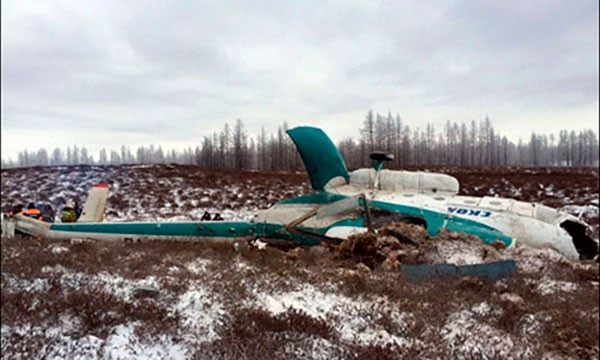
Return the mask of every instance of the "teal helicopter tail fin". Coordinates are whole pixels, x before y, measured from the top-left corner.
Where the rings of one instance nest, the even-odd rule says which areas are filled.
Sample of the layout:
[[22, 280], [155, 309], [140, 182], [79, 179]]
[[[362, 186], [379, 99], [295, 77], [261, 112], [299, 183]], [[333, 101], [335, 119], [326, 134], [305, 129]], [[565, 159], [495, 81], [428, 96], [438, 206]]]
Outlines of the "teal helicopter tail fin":
[[348, 171], [341, 155], [332, 141], [320, 128], [302, 126], [287, 130], [288, 134], [296, 146], [302, 158], [312, 186], [316, 190], [321, 190], [333, 179], [337, 177], [341, 178], [347, 183], [349, 179]]

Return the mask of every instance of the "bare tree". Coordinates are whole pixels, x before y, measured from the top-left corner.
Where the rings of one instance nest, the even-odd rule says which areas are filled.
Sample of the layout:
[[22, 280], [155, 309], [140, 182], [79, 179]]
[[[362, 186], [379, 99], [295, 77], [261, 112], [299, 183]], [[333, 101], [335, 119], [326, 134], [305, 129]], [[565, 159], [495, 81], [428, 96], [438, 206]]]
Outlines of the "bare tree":
[[[372, 110], [369, 110], [367, 114], [363, 123], [363, 128], [361, 129], [361, 133], [367, 147], [367, 151], [370, 152], [374, 150], [375, 125], [373, 114]], [[365, 153], [363, 155], [366, 160]]]

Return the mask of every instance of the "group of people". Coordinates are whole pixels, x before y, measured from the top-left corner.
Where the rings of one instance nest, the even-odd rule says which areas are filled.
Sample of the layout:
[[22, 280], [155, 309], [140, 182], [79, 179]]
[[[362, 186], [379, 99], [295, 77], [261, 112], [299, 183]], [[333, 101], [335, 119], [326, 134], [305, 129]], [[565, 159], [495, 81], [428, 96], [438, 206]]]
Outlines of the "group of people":
[[[15, 206], [8, 214], [10, 216], [18, 214], [22, 215], [46, 222], [54, 222], [55, 218], [55, 212], [51, 205], [47, 204], [38, 204], [37, 206], [32, 202], [27, 205], [26, 208], [21, 204]], [[66, 202], [59, 215], [60, 221], [63, 223], [67, 223], [76, 222], [80, 217], [82, 210], [77, 201], [71, 199]], [[220, 213], [216, 213], [211, 218], [211, 214], [206, 210], [201, 218], [201, 221], [223, 221], [224, 219]]]
[[[15, 206], [8, 212], [8, 216], [11, 217], [18, 214], [38, 220], [48, 222], [54, 222], [54, 218], [55, 216], [53, 208], [48, 204], [38, 204], [38, 207], [32, 202], [27, 205], [26, 209], [21, 203]], [[2, 231], [13, 235], [17, 234], [24, 237], [30, 237], [30, 235], [14, 228], [14, 225], [12, 225], [12, 229], [8, 230], [10, 223], [3, 221]]]
[[210, 213], [207, 211], [206, 210], [201, 218], [201, 221], [212, 221], [210, 220], [217, 221], [222, 221], [225, 219], [219, 214], [221, 213], [216, 213], [212, 219]]
[[[16, 205], [8, 214], [10, 216], [17, 215], [23, 215], [38, 220], [48, 222], [54, 222], [55, 218], [55, 212], [51, 205], [41, 203], [37, 205], [31, 201], [26, 208], [21, 204]], [[66, 202], [60, 213], [60, 219], [62, 223], [76, 222], [81, 214], [81, 208], [76, 201], [71, 199]]]
[[26, 216], [38, 220], [50, 222], [54, 221], [54, 212], [51, 206], [47, 204], [40, 204], [37, 206], [33, 203], [29, 203], [26, 208], [21, 204], [15, 206], [8, 214], [10, 216], [18, 214]]

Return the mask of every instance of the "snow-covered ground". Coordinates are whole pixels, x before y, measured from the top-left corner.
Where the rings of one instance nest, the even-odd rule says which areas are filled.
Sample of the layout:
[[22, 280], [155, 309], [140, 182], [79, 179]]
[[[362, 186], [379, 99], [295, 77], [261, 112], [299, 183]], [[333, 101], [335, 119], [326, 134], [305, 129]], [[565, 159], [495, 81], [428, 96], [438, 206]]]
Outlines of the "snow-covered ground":
[[[323, 247], [284, 252], [270, 247], [217, 245], [201, 246], [184, 243], [121, 243], [65, 242], [20, 238], [2, 241], [2, 309], [1, 348], [3, 358], [42, 359], [119, 359], [308, 358], [313, 359], [424, 358], [599, 358], [598, 264], [568, 260], [554, 251], [519, 248], [493, 256], [516, 259], [517, 271], [511, 278], [491, 283], [471, 278], [454, 279], [416, 284], [405, 281], [398, 273], [377, 266], [374, 270]], [[112, 220], [159, 220], [198, 219], [205, 211], [221, 213], [226, 220], [249, 220], [255, 209], [264, 208], [283, 197], [307, 192], [304, 175], [205, 172], [192, 167], [97, 167], [14, 170], [2, 172], [2, 207], [6, 210], [12, 202], [49, 201], [57, 208], [69, 197], [84, 199], [88, 188], [95, 182], [108, 182], [111, 188], [106, 217]], [[469, 239], [448, 235], [454, 242], [437, 244], [436, 257], [461, 265], [485, 260], [491, 253], [469, 245]], [[562, 204], [567, 211], [597, 217], [597, 193], [589, 203]], [[546, 185], [542, 188], [555, 194], [563, 189]]]
[[[394, 273], [379, 269], [366, 273], [346, 262], [337, 262], [331, 253], [316, 259], [312, 250], [303, 250], [306, 260], [292, 260], [276, 249], [195, 248], [187, 243], [174, 246], [150, 244], [46, 243], [42, 240], [14, 239], [3, 243], [2, 289], [3, 293], [2, 352], [8, 358], [150, 359], [231, 358], [253, 357], [256, 349], [280, 349], [277, 358], [361, 358], [370, 352], [391, 358], [421, 354], [426, 357], [459, 358], [553, 358], [556, 354], [598, 356], [598, 347], [585, 338], [597, 340], [598, 300], [597, 264], [571, 262], [550, 250], [521, 249], [511, 255], [518, 262], [519, 274], [492, 284], [469, 278], [446, 283], [410, 284]], [[87, 257], [112, 257], [89, 265]], [[562, 337], [582, 337], [574, 342]], [[30, 267], [34, 261], [42, 267]]]

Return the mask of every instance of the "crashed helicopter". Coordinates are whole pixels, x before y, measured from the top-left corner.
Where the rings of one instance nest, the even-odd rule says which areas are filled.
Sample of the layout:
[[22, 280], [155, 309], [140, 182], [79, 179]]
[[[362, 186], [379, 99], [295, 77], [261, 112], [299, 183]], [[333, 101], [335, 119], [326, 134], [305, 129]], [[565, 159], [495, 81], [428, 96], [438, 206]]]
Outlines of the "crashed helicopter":
[[30, 235], [53, 239], [137, 240], [208, 240], [233, 242], [257, 239], [289, 242], [301, 245], [317, 245], [324, 241], [338, 243], [354, 234], [371, 231], [386, 223], [397, 221], [423, 226], [432, 237], [443, 228], [474, 235], [486, 243], [499, 241], [509, 248], [518, 244], [538, 248], [553, 248], [569, 258], [598, 259], [598, 242], [589, 236], [590, 226], [574, 216], [543, 205], [504, 198], [460, 196], [458, 179], [446, 174], [389, 170], [382, 168], [385, 161], [393, 159], [393, 155], [379, 152], [370, 154], [376, 166], [349, 172], [337, 148], [327, 135], [319, 128], [303, 126], [287, 130], [303, 161], [314, 193], [286, 199], [256, 214], [251, 222], [198, 221], [178, 222], [124, 222], [114, 223], [102, 222], [109, 185], [103, 184], [94, 185], [83, 208], [82, 217], [75, 223], [47, 223], [20, 215], [14, 215], [16, 229]]

